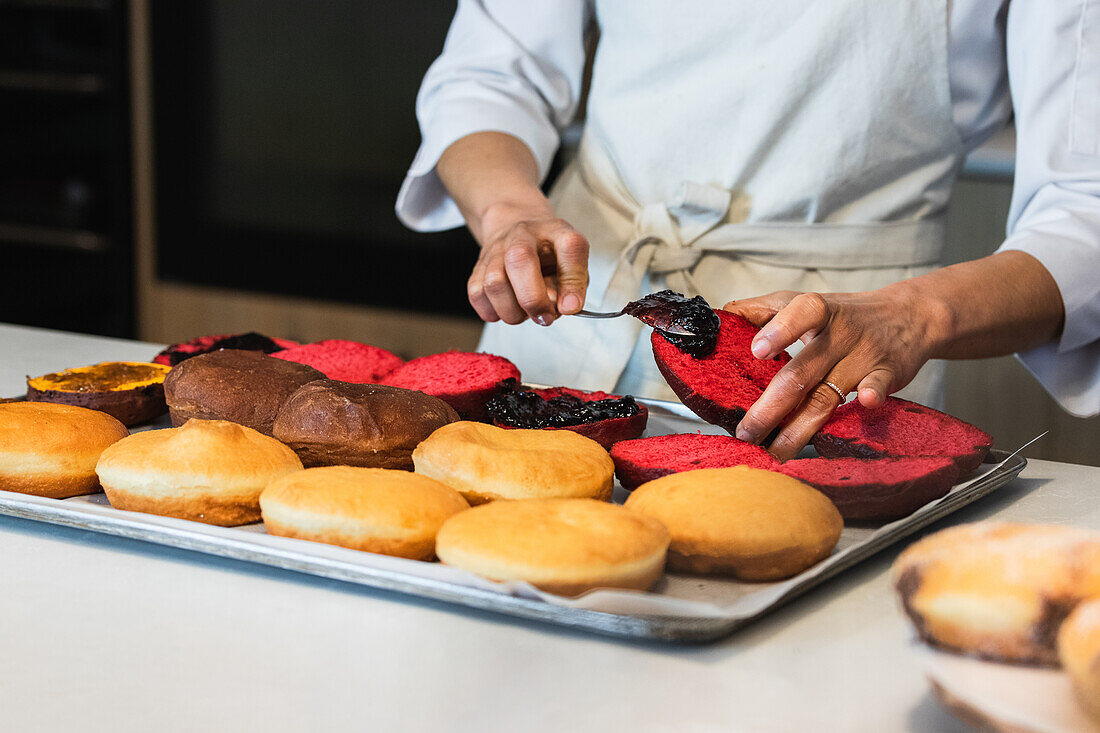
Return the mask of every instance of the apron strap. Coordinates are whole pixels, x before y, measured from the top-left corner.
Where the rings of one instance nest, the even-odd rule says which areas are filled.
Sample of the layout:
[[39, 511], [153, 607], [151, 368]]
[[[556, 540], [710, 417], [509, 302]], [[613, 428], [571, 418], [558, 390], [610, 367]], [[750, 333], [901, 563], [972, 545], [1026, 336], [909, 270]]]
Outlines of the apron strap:
[[626, 188], [614, 164], [600, 146], [583, 137], [577, 164], [582, 180], [595, 195], [633, 223], [633, 234], [621, 252], [599, 307], [611, 310], [634, 298], [646, 272], [665, 276], [672, 285], [690, 295], [698, 293], [690, 274], [705, 254], [723, 254], [774, 266], [804, 269], [866, 269], [911, 267], [935, 264], [940, 258], [945, 228], [944, 217], [907, 221], [860, 224], [764, 222], [720, 224], [727, 216], [733, 193], [718, 186], [684, 181], [672, 201], [640, 205]]

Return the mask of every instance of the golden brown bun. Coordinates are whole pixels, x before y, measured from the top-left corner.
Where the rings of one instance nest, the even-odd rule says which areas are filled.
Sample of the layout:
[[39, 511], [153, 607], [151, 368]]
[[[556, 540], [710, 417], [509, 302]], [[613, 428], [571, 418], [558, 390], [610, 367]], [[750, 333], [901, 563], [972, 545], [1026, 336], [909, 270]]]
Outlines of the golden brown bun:
[[164, 384], [165, 396], [173, 425], [178, 426], [193, 418], [231, 421], [252, 428], [269, 436], [280, 407], [293, 392], [306, 383], [325, 378], [321, 372], [306, 365], [272, 357], [257, 351], [223, 349], [190, 358], [173, 367]]
[[96, 470], [111, 505], [118, 509], [143, 512], [225, 526], [253, 523], [260, 520], [259, 495], [272, 480], [303, 468], [295, 453], [281, 443], [250, 428], [226, 421], [192, 420], [181, 427], [137, 433], [115, 444], [101, 455]]
[[1059, 659], [1072, 680], [1075, 691], [1083, 707], [1096, 723], [1100, 723], [1100, 597], [1079, 604], [1061, 626], [1057, 640]]
[[575, 595], [599, 587], [626, 588], [643, 590], [652, 586], [661, 575], [669, 542], [669, 531], [657, 521], [619, 506], [590, 499], [534, 499], [515, 501], [496, 501], [460, 513], [445, 521], [437, 536], [436, 551], [443, 563], [498, 581], [525, 581], [544, 590], [563, 595]]
[[99, 480], [95, 471], [96, 463], [104, 449], [128, 435], [126, 427], [115, 418], [102, 412], [74, 406], [34, 402], [9, 402], [0, 405], [0, 490], [4, 490], [53, 498], [62, 498], [99, 492]]
[[27, 379], [27, 400], [80, 406], [105, 412], [129, 426], [147, 422], [165, 413], [167, 409], [164, 396], [163, 383], [171, 368], [163, 365], [143, 362], [105, 362], [94, 365], [76, 368]]
[[373, 384], [354, 384], [326, 379], [311, 382], [299, 388], [284, 403], [274, 424], [273, 436], [296, 451], [305, 466], [344, 465], [413, 470], [412, 450], [439, 427], [459, 420], [458, 414], [446, 402], [418, 391]]
[[268, 533], [342, 546], [364, 551], [428, 561], [434, 557], [436, 533], [445, 520], [470, 506], [456, 491], [432, 479], [405, 471], [345, 466], [330, 466], [307, 469], [284, 476], [270, 483], [259, 498], [263, 516]]
[[893, 565], [894, 582], [902, 604], [921, 637], [934, 645], [992, 660], [1049, 665], [1057, 664], [1055, 638], [1061, 622], [1081, 599], [1100, 594], [1100, 533], [1070, 527], [983, 522], [946, 529], [928, 536], [906, 549]]
[[607, 451], [595, 441], [570, 431], [505, 429], [481, 423], [463, 421], [449, 424], [437, 430], [414, 450], [413, 457], [416, 472], [436, 479], [456, 489], [473, 505], [499, 499], [582, 498], [609, 499], [613, 488], [614, 465]]
[[624, 506], [659, 519], [673, 534], [668, 563], [670, 568], [704, 574], [727, 574], [749, 581], [775, 580], [790, 577], [813, 565], [830, 554], [839, 539], [843, 524], [841, 516], [831, 501], [820, 492], [797, 480], [775, 472], [740, 466], [731, 468], [703, 469], [669, 475], [646, 483], [634, 490]]

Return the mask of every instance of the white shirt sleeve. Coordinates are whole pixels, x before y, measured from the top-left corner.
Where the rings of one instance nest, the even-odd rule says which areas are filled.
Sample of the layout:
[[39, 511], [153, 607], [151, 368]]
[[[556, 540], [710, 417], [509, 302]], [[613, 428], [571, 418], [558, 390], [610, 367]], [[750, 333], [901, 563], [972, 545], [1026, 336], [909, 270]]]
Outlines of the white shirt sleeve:
[[559, 132], [572, 120], [577, 108], [585, 59], [584, 37], [587, 9], [585, 0], [460, 0], [440, 57], [432, 64], [424, 78], [417, 99], [417, 114], [423, 140], [400, 190], [396, 205], [397, 216], [406, 226], [419, 231], [435, 231], [463, 225], [463, 217], [439, 180], [435, 165], [445, 149], [460, 138], [479, 131], [500, 131], [518, 138], [529, 147], [538, 164], [541, 179], [545, 177], [559, 144]]
[[1045, 266], [1059, 287], [1065, 309], [1064, 331], [1058, 340], [1017, 356], [1067, 412], [1084, 417], [1100, 414], [1100, 0], [1016, 0], [1010, 4], [1007, 31], [1008, 68], [1018, 131], [1016, 174], [1006, 242], [997, 251], [1018, 250], [1031, 254]]

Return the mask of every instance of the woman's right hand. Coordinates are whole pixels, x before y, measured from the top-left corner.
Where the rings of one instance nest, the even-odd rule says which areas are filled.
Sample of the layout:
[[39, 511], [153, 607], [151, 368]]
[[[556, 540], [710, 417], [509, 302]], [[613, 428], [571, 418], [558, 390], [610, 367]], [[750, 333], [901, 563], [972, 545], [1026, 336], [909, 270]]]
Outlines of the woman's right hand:
[[457, 204], [482, 251], [467, 284], [469, 302], [484, 321], [517, 324], [529, 318], [542, 325], [549, 325], [561, 314], [572, 314], [583, 308], [588, 281], [588, 241], [567, 222], [557, 217], [541, 189], [538, 165], [528, 147], [518, 139], [502, 132], [475, 132], [452, 143], [441, 156], [436, 167], [441, 180]]
[[564, 219], [553, 217], [553, 211], [518, 211], [509, 206], [491, 207], [482, 218], [479, 234], [482, 241], [481, 254], [468, 281], [467, 290], [470, 303], [484, 321], [519, 324], [528, 318], [547, 327], [561, 314], [572, 314], [583, 308], [588, 281], [588, 241]]

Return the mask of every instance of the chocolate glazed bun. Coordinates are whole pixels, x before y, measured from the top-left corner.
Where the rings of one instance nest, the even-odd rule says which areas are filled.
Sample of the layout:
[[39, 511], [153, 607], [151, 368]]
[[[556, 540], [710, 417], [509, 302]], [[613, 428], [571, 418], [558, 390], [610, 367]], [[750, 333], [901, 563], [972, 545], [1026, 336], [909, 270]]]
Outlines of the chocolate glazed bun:
[[273, 435], [296, 452], [306, 467], [340, 465], [413, 470], [412, 450], [439, 427], [459, 420], [458, 413], [443, 400], [418, 391], [382, 385], [348, 383], [322, 378], [304, 385], [292, 394], [283, 405], [274, 424]]
[[261, 352], [225, 349], [190, 358], [173, 367], [164, 384], [165, 396], [173, 426], [180, 426], [189, 419], [210, 419], [225, 420], [246, 426], [270, 436], [279, 408], [293, 392], [306, 383], [325, 378], [322, 373], [309, 366], [271, 357]]

